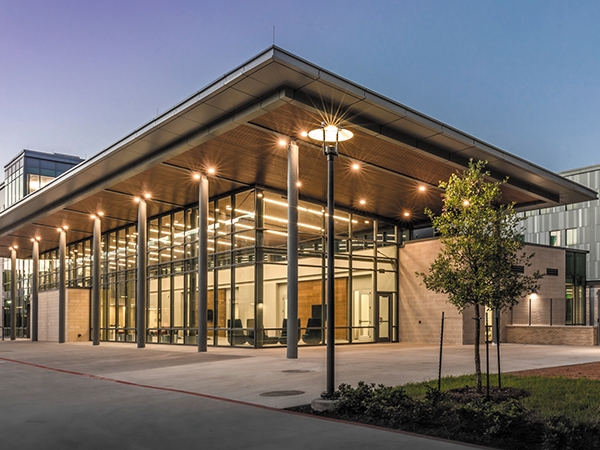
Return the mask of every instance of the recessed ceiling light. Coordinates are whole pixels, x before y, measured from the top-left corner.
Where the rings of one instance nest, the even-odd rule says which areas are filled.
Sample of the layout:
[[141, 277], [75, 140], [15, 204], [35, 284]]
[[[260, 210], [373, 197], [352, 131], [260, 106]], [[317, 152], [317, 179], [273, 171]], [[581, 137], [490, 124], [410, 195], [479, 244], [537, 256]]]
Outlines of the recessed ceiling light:
[[424, 192], [426, 189], [426, 187], [422, 185], [420, 186], [419, 187], [419, 191]]
[[355, 163], [352, 165], [352, 169], [357, 170], [360, 168], [359, 164]]
[[365, 205], [366, 204], [366, 200], [364, 199], [362, 199], [358, 202], [362, 205]]

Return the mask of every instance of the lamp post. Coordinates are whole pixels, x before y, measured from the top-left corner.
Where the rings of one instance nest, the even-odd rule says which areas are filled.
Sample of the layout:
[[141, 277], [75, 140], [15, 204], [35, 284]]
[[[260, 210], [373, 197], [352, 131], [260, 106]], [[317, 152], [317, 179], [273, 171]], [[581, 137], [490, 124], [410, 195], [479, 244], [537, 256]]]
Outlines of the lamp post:
[[323, 152], [327, 158], [328, 170], [327, 199], [327, 212], [328, 216], [327, 227], [327, 249], [326, 253], [327, 261], [327, 281], [326, 290], [327, 310], [327, 389], [322, 395], [323, 398], [330, 398], [335, 390], [334, 374], [335, 366], [335, 332], [334, 277], [335, 273], [334, 266], [334, 244], [335, 240], [334, 229], [334, 165], [335, 157], [338, 156], [338, 143], [353, 138], [353, 133], [347, 130], [340, 128], [335, 125], [327, 125], [323, 122], [320, 128], [311, 131], [307, 134], [311, 139], [322, 142]]

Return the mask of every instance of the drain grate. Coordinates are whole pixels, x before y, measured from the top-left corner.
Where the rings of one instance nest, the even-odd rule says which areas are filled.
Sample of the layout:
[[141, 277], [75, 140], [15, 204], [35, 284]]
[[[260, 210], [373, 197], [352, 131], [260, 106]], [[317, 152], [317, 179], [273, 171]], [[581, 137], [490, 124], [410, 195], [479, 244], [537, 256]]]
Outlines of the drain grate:
[[292, 369], [288, 370], [284, 370], [281, 372], [286, 373], [307, 373], [314, 372], [313, 370], [303, 369]]
[[271, 397], [278, 397], [289, 396], [300, 395], [305, 393], [305, 391], [295, 390], [282, 390], [280, 391], [273, 391], [261, 393], [260, 396]]

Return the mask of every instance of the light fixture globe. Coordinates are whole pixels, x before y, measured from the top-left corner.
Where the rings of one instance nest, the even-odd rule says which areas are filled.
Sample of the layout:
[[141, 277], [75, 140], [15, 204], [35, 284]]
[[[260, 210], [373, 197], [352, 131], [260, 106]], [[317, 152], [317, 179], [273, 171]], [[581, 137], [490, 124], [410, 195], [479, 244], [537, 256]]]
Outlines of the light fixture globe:
[[328, 143], [333, 143], [347, 141], [353, 137], [353, 133], [346, 129], [340, 128], [334, 125], [328, 125], [322, 124], [322, 126], [316, 129], [312, 130], [308, 132], [308, 137], [316, 141]]

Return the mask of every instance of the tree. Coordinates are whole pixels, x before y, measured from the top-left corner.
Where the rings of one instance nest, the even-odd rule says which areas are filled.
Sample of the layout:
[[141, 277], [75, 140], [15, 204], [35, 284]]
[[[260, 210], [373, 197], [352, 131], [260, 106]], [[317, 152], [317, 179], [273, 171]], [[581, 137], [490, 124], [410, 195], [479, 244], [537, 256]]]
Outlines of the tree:
[[442, 248], [436, 260], [430, 265], [428, 273], [418, 273], [427, 288], [437, 293], [447, 294], [449, 302], [462, 312], [468, 307], [473, 306], [475, 310], [475, 329], [474, 352], [477, 391], [481, 392], [482, 384], [480, 352], [481, 306], [501, 311], [516, 304], [528, 294], [539, 288], [538, 280], [543, 276], [537, 271], [530, 276], [513, 270], [514, 266], [530, 266], [533, 255], [524, 252], [519, 218], [514, 210], [514, 204], [501, 205], [501, 187], [507, 180], [500, 182], [487, 182], [484, 177], [491, 175], [485, 169], [486, 162], [480, 161], [475, 163], [471, 160], [467, 169], [461, 174], [453, 174], [447, 182], [440, 182], [439, 188], [445, 189], [442, 212], [438, 217], [429, 209], [424, 210], [441, 237]]

